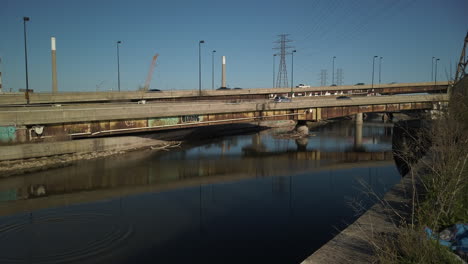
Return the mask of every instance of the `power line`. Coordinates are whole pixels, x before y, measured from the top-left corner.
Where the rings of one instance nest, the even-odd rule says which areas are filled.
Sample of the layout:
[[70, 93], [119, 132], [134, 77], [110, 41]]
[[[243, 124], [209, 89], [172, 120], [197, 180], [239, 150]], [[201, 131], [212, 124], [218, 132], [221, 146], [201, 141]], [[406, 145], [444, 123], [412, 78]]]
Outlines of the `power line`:
[[326, 69], [322, 69], [320, 73], [320, 86], [327, 86], [327, 71]]
[[274, 43], [278, 43], [278, 46], [273, 48], [281, 51], [277, 54], [280, 55], [280, 61], [279, 68], [277, 76], [276, 85], [276, 87], [280, 88], [285, 87], [289, 87], [288, 82], [286, 63], [286, 55], [289, 54], [288, 51], [289, 49], [294, 48], [286, 44], [293, 41], [287, 38], [289, 34], [280, 34], [279, 36], [278, 34], [279, 40]]
[[343, 85], [344, 75], [343, 69], [342, 68], [338, 68], [336, 72], [337, 77], [335, 78], [337, 79], [336, 84], [339, 85]]

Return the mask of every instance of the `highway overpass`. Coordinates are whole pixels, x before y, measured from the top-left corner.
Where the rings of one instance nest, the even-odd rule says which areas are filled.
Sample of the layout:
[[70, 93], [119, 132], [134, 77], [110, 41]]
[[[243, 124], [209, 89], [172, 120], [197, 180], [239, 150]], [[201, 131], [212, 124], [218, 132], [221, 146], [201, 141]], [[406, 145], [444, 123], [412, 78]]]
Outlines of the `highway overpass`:
[[[369, 93], [392, 94], [419, 93], [445, 93], [448, 86], [447, 82], [421, 82], [417, 83], [406, 83], [371, 85], [358, 85], [330, 86], [303, 88], [268, 88], [246, 89], [224, 90], [202, 90], [200, 95], [199, 90], [167, 90], [159, 92], [130, 91], [122, 92], [71, 92], [49, 93], [30, 93], [30, 104], [58, 104], [81, 103], [131, 102], [135, 102], [143, 100], [150, 101], [176, 101], [199, 100], [235, 100], [267, 99], [279, 94], [291, 96], [293, 93], [295, 97], [302, 96], [331, 96], [339, 94], [345, 94], [364, 95]], [[0, 93], [0, 105], [21, 105], [26, 104], [25, 93]]]
[[146, 104], [100, 104], [53, 106], [8, 107], [0, 107], [0, 139], [5, 143], [36, 142], [72, 139], [82, 137], [91, 137], [149, 131], [164, 130], [224, 124], [277, 120], [317, 121], [363, 113], [376, 112], [398, 112], [412, 110], [430, 110], [438, 107], [441, 102], [446, 102], [448, 98], [447, 94], [434, 95], [380, 96], [354, 97], [346, 100], [338, 100], [334, 98], [311, 97], [299, 100], [295, 99], [291, 102], [277, 103], [270, 100], [234, 103], [229, 103], [216, 101], [202, 102], [195, 101], [187, 102], [158, 102]]

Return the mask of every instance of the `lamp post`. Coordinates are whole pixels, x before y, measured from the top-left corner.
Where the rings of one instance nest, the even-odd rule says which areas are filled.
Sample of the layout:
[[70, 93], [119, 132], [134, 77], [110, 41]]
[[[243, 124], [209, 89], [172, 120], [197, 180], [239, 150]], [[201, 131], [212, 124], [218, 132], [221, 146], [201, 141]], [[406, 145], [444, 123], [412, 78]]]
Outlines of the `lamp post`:
[[28, 69], [27, 50], [27, 45], [26, 26], [26, 22], [31, 20], [30, 19], [29, 17], [23, 17], [24, 33], [24, 41], [25, 59], [25, 68], [26, 86], [26, 96], [27, 104], [29, 104], [29, 86], [28, 73]]
[[434, 78], [434, 84], [436, 87], [437, 79], [437, 64], [440, 59], [438, 57], [435, 61], [435, 65]]
[[214, 54], [216, 51], [217, 50], [213, 50], [212, 53], [212, 90], [214, 90]]
[[201, 44], [205, 43], [205, 41], [204, 40], [200, 40], [199, 43], [199, 96], [201, 96]]
[[434, 79], [434, 61], [435, 57], [433, 55], [432, 59], [431, 70], [431, 81], [435, 80]]
[[292, 65], [291, 78], [291, 98], [293, 95], [293, 90], [294, 84], [293, 86], [294, 80], [294, 53], [298, 52], [295, 50], [293, 50], [291, 54], [292, 56], [292, 60], [291, 67]]
[[380, 57], [379, 60], [379, 88], [381, 84], [381, 66], [383, 57]]
[[375, 59], [379, 56], [374, 56], [373, 58], [373, 62], [372, 77], [372, 89], [373, 91], [374, 77], [374, 71]]
[[118, 74], [118, 90], [120, 93], [121, 88], [120, 90], [120, 69], [119, 54], [119, 44], [123, 43], [121, 41], [117, 41], [117, 58]]
[[332, 87], [334, 84], [334, 62], [336, 58], [336, 56], [333, 56], [332, 61]]
[[277, 55], [278, 54], [273, 54], [273, 86], [271, 87], [275, 88], [275, 58]]

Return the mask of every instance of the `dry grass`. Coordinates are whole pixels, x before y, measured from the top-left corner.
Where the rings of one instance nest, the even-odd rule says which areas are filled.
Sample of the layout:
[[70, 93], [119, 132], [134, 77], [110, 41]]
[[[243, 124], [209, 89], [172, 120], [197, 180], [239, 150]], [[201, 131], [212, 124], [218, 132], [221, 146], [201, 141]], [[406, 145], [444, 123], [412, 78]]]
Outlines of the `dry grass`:
[[[410, 167], [410, 173], [406, 177], [411, 177], [412, 185], [411, 190], [410, 215], [405, 217], [394, 214], [396, 231], [391, 234], [377, 236], [373, 236], [370, 242], [374, 247], [374, 251], [376, 255], [376, 262], [381, 263], [463, 263], [460, 259], [447, 248], [428, 238], [424, 231], [424, 227], [428, 227], [437, 232], [456, 223], [468, 223], [468, 97], [456, 96], [450, 103], [450, 108], [443, 111], [439, 119], [435, 120], [430, 128], [424, 133], [430, 136], [431, 145], [429, 149], [423, 149], [429, 154], [419, 160], [417, 170], [411, 163], [415, 156], [410, 153], [400, 153], [401, 157], [407, 161]], [[412, 150], [419, 148], [424, 145], [421, 137], [415, 134], [413, 142], [408, 144], [407, 149]]]

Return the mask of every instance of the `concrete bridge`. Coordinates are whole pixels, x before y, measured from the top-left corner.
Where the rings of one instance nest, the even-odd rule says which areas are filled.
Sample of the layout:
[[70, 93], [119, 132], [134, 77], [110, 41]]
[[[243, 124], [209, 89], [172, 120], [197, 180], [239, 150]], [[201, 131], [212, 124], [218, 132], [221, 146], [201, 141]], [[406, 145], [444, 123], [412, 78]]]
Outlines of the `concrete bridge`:
[[[421, 82], [417, 83], [400, 83], [396, 84], [366, 85], [326, 86], [321, 87], [299, 88], [261, 88], [255, 89], [211, 90], [203, 90], [201, 94], [196, 90], [179, 90], [155, 92], [134, 91], [128, 92], [73, 92], [51, 93], [30, 93], [30, 104], [59, 104], [82, 103], [125, 102], [135, 102], [143, 100], [150, 101], [176, 101], [201, 100], [267, 99], [277, 94], [299, 97], [304, 96], [329, 96], [341, 94], [354, 95], [364, 95], [372, 93], [377, 93], [385, 95], [392, 94], [419, 93], [446, 93], [448, 85], [447, 82]], [[25, 93], [0, 93], [0, 105], [22, 105], [26, 104]]]
[[77, 138], [102, 136], [116, 134], [124, 134], [148, 131], [164, 130], [234, 123], [243, 123], [276, 120], [317, 121], [363, 113], [378, 112], [396, 112], [416, 110], [430, 110], [439, 107], [440, 103], [448, 101], [448, 96], [444, 94], [433, 95], [381, 96], [354, 97], [346, 100], [338, 100], [334, 98], [321, 98], [314, 97], [295, 99], [291, 102], [277, 103], [270, 100], [264, 100], [230, 103], [216, 101], [196, 102], [158, 102], [146, 104], [98, 104], [50, 106], [8, 107], [0, 107], [0, 138], [3, 143], [13, 143], [62, 140]]

